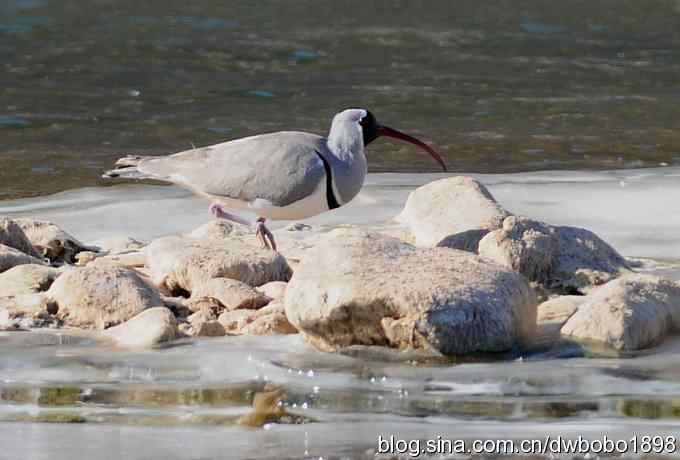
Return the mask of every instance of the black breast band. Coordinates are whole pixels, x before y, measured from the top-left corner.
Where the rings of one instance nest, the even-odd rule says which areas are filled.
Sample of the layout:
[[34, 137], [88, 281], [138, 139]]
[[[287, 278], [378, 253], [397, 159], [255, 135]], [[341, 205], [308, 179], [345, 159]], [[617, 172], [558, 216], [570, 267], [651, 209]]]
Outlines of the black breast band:
[[329, 163], [317, 150], [315, 152], [321, 160], [324, 166], [325, 171], [326, 175], [326, 193], [327, 203], [330, 210], [335, 209], [341, 206], [338, 202], [334, 194], [333, 189], [332, 171]]

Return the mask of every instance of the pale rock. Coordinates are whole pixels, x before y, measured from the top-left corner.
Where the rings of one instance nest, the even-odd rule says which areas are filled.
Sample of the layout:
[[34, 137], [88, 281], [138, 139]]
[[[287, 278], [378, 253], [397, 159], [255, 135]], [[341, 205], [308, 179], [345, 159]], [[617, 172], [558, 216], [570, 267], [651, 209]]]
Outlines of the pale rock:
[[163, 305], [158, 292], [146, 282], [133, 270], [112, 266], [91, 265], [86, 267], [74, 267], [64, 271], [54, 282], [47, 292], [48, 296], [58, 304], [58, 317], [68, 325], [76, 327], [104, 329], [126, 321], [147, 308]]
[[257, 311], [249, 310], [234, 310], [232, 311], [225, 311], [219, 315], [218, 320], [228, 334], [241, 334], [244, 327], [255, 319], [254, 317]]
[[200, 323], [192, 328], [194, 336], [201, 337], [220, 337], [226, 335], [225, 329], [219, 321], [215, 320], [211, 320]]
[[561, 334], [571, 339], [585, 343], [598, 343], [622, 351], [632, 351], [647, 348], [658, 344], [671, 333], [680, 331], [680, 283], [651, 275], [631, 274], [612, 281], [598, 288], [588, 295], [561, 329]]
[[32, 293], [12, 296], [0, 297], [0, 315], [3, 319], [0, 322], [0, 327], [12, 329], [18, 328], [25, 329], [40, 327], [57, 326], [57, 320], [53, 315], [56, 311], [56, 305], [43, 293]]
[[469, 177], [457, 176], [431, 182], [411, 192], [404, 208], [396, 219], [400, 222], [407, 224], [415, 236], [415, 243], [419, 246], [435, 246], [443, 239], [451, 235], [476, 230], [489, 230], [499, 228], [503, 220], [509, 213], [499, 205], [483, 184]]
[[99, 255], [92, 251], [82, 251], [75, 255], [75, 265], [80, 266], [85, 266], [89, 264], [95, 260]]
[[194, 297], [189, 299], [185, 299], [183, 303], [188, 310], [192, 312], [209, 311], [216, 315], [217, 315], [226, 309], [224, 306], [219, 300], [212, 297]]
[[302, 260], [286, 290], [285, 309], [287, 318], [313, 344], [323, 350], [331, 350], [352, 345], [383, 345], [401, 348], [418, 348], [433, 349], [447, 355], [486, 352], [506, 351], [532, 337], [535, 332], [536, 318], [536, 299], [527, 282], [519, 275], [470, 253], [446, 248], [416, 248], [391, 237], [357, 231], [334, 231]]
[[156, 346], [163, 343], [171, 341], [178, 337], [178, 332], [176, 319], [170, 310], [164, 307], [154, 307], [145, 310], [123, 323], [109, 329], [104, 332], [105, 335], [113, 339], [120, 347], [139, 348], [147, 348]]
[[137, 251], [130, 251], [132, 252], [106, 255], [101, 255], [87, 264], [91, 263], [116, 266], [128, 268], [144, 268], [146, 261], [146, 256], [143, 252]]
[[216, 219], [208, 222], [198, 227], [186, 235], [191, 238], [203, 240], [223, 240], [235, 237], [241, 237], [253, 232], [241, 225], [229, 222], [223, 219]]
[[195, 286], [192, 292], [192, 299], [199, 299], [205, 297], [210, 297], [218, 300], [227, 310], [244, 309], [258, 309], [269, 303], [270, 299], [264, 294], [244, 283], [233, 279], [225, 278], [214, 278], [206, 280]]
[[41, 292], [47, 290], [59, 273], [56, 269], [44, 265], [32, 264], [22, 264], [14, 267], [4, 272], [0, 273], [0, 297], [5, 296], [11, 296]]
[[277, 312], [266, 315], [256, 316], [253, 321], [249, 322], [241, 329], [241, 333], [245, 335], [269, 335], [290, 334], [294, 334], [298, 333], [297, 328], [290, 323], [284, 313], [278, 312]]
[[253, 318], [255, 318], [272, 314], [277, 313], [285, 314], [285, 308], [284, 299], [280, 298], [272, 301], [264, 307], [257, 310], [253, 312]]
[[225, 335], [225, 330], [221, 323], [216, 320], [216, 316], [212, 310], [208, 309], [203, 309], [187, 317], [187, 321], [192, 326], [189, 330], [189, 335], [193, 336], [216, 337]]
[[554, 339], [559, 338], [561, 328], [578, 309], [578, 308], [585, 300], [586, 296], [557, 296], [538, 305], [537, 312], [537, 324], [538, 336], [545, 339], [547, 338]]
[[42, 260], [24, 253], [12, 247], [0, 244], [0, 273], [4, 272], [16, 266], [27, 264], [45, 264]]
[[311, 231], [313, 227], [310, 225], [304, 223], [298, 222], [295, 222], [288, 224], [285, 228], [286, 231], [294, 232]]
[[269, 298], [274, 300], [278, 299], [282, 299], [284, 297], [286, 288], [288, 283], [280, 281], [274, 281], [263, 285], [258, 287], [257, 290]]
[[0, 217], [0, 244], [13, 248], [27, 255], [40, 258], [40, 254], [35, 249], [25, 231], [17, 221], [6, 217]]
[[85, 245], [70, 234], [54, 223], [30, 218], [19, 218], [14, 220], [23, 230], [37, 252], [44, 257], [48, 258], [52, 263], [74, 263], [76, 254], [82, 251], [92, 251], [96, 252], [97, 248]]
[[486, 235], [479, 243], [479, 255], [520, 273], [532, 281], [538, 282], [546, 288], [564, 292], [585, 291], [630, 271], [624, 258], [614, 249], [596, 235], [588, 230], [572, 227], [559, 227], [536, 221], [523, 217], [511, 216], [506, 218], [501, 229], [495, 230]]
[[258, 248], [233, 239], [217, 240], [203, 240], [179, 237], [164, 237], [154, 241], [144, 249], [147, 260], [147, 265], [151, 271], [154, 283], [165, 288], [171, 293], [179, 291], [192, 292], [196, 286], [211, 278], [229, 278], [238, 280], [252, 286], [258, 286], [271, 281], [287, 281], [291, 275], [291, 270], [283, 256], [271, 250]]
[[113, 255], [118, 254], [122, 254], [130, 252], [138, 252], [147, 244], [143, 242], [127, 236], [112, 236], [95, 241], [92, 245], [99, 248], [103, 252]]

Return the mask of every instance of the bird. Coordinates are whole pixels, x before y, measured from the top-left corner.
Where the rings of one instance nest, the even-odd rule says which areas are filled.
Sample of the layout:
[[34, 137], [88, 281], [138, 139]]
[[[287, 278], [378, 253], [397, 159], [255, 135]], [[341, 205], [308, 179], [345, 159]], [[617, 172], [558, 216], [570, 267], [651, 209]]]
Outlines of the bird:
[[[413, 144], [426, 152], [447, 172], [447, 168], [443, 159], [433, 148], [416, 138], [379, 123], [371, 111], [361, 108], [349, 108], [335, 114], [327, 137], [301, 131], [283, 131], [251, 136], [162, 156], [128, 155], [116, 161], [115, 168], [105, 172], [101, 177], [139, 180], [150, 179], [176, 184], [210, 200], [209, 212], [214, 216], [254, 228], [256, 236], [262, 246], [277, 251], [274, 235], [266, 226], [266, 220], [301, 220], [338, 208], [350, 202], [360, 192], [367, 174], [367, 160], [365, 148], [379, 137], [389, 137]], [[254, 223], [231, 212], [235, 210], [248, 211], [256, 215]]]

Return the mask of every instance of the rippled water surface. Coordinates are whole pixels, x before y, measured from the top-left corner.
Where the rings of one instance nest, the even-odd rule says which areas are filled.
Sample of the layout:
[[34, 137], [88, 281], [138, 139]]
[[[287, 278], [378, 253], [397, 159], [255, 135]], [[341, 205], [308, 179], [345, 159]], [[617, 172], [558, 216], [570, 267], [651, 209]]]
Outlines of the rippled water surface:
[[547, 355], [539, 353], [504, 362], [440, 362], [362, 347], [343, 354], [324, 354], [313, 351], [296, 336], [269, 338], [221, 338], [181, 344], [163, 350], [143, 352], [114, 351], [83, 338], [37, 333], [0, 333], [0, 343], [5, 351], [0, 358], [0, 458], [60, 459], [64, 458], [137, 459], [374, 459], [379, 435], [423, 440], [440, 436], [446, 439], [542, 439], [547, 435], [595, 439], [605, 434], [616, 440], [645, 435], [677, 436], [680, 429], [680, 362], [677, 344], [671, 343], [654, 355], [626, 360], [581, 358], [546, 361]]
[[[167, 153], [236, 137], [288, 128], [324, 133], [335, 111], [354, 104], [371, 108], [382, 121], [423, 137], [443, 151], [454, 171], [499, 172], [545, 169], [639, 167], [680, 162], [680, 4], [675, 0], [538, 1], [343, 1], [313, 0], [241, 2], [212, 0], [147, 2], [124, 0], [1, 0], [0, 17], [0, 198], [34, 195], [99, 183], [99, 173], [124, 152]], [[372, 171], [424, 171], [436, 168], [427, 158], [404, 146], [381, 141], [370, 147]]]

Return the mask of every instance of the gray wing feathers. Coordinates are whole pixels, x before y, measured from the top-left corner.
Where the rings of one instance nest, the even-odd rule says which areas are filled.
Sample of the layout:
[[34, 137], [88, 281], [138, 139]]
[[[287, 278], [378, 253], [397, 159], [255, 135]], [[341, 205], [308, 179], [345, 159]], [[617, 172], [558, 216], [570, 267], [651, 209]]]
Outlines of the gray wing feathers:
[[173, 155], [142, 160], [137, 167], [140, 171], [156, 178], [186, 186], [198, 192], [250, 202], [260, 198], [280, 207], [286, 206], [312, 194], [325, 176], [325, 170], [316, 152], [325, 150], [325, 140], [320, 136], [299, 132], [280, 132], [245, 138], [182, 152]]

